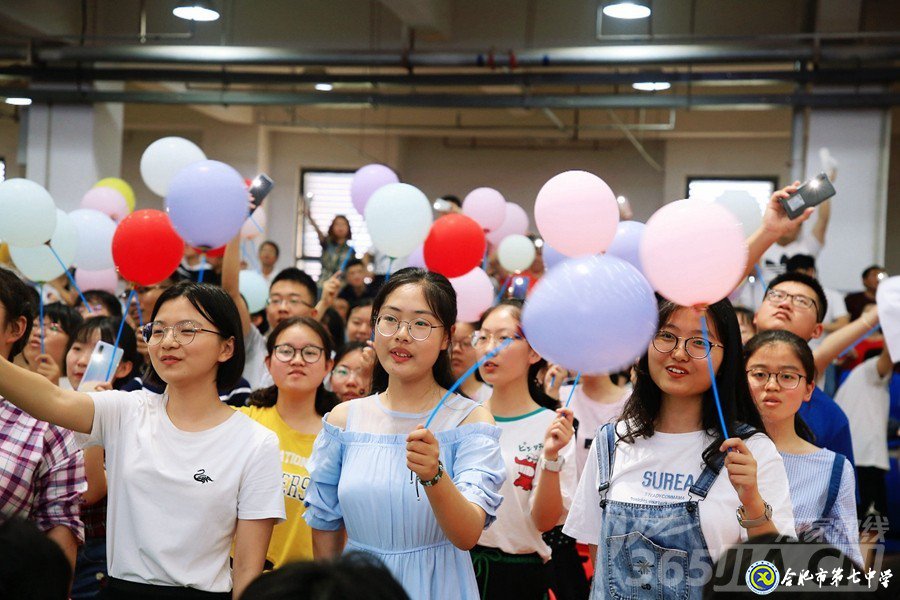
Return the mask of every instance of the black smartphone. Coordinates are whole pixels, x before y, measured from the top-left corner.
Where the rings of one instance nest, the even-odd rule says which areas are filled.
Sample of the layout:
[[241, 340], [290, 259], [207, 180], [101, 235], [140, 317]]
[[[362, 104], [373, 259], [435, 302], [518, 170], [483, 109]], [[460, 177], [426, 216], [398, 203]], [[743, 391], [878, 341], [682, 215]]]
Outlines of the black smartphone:
[[781, 204], [788, 215], [790, 219], [795, 219], [802, 215], [807, 208], [818, 205], [835, 195], [835, 190], [831, 182], [825, 173], [820, 173], [808, 181], [802, 184], [795, 193], [785, 199], [780, 199]]
[[265, 198], [270, 192], [274, 186], [273, 180], [265, 174], [261, 173], [254, 178], [249, 189], [249, 192], [252, 198], [253, 209], [252, 209], [251, 213], [259, 207]]

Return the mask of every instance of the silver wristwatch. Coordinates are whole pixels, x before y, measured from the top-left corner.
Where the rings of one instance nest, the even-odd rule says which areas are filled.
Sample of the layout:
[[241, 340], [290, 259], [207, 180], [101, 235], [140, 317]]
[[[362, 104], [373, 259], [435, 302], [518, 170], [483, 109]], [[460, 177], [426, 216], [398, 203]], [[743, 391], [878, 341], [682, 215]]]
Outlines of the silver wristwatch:
[[757, 527], [771, 520], [773, 512], [772, 508], [768, 503], [764, 503], [765, 509], [763, 515], [755, 519], [745, 519], [745, 510], [742, 504], [736, 511], [739, 525], [744, 528], [750, 528]]
[[552, 472], [557, 472], [557, 473], [561, 471], [565, 462], [565, 456], [559, 455], [556, 460], [551, 461], [547, 460], [542, 456], [541, 459], [541, 465], [542, 469]]

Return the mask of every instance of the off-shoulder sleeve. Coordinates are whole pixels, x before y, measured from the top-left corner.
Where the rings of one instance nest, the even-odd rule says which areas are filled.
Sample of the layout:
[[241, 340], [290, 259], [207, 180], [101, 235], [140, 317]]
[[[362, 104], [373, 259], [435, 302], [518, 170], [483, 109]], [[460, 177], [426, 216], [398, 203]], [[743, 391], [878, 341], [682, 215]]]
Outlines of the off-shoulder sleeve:
[[448, 469], [456, 486], [466, 499], [482, 508], [486, 512], [485, 529], [495, 520], [497, 511], [504, 498], [499, 492], [507, 476], [507, 472], [501, 454], [499, 443], [500, 428], [486, 423], [477, 423], [461, 426], [449, 432], [454, 438], [452, 445], [453, 449], [452, 462]]
[[340, 529], [343, 525], [343, 516], [338, 497], [338, 484], [341, 476], [343, 449], [340, 429], [323, 420], [323, 428], [316, 438], [311, 456], [307, 464], [310, 480], [304, 502], [306, 509], [303, 516], [308, 525], [314, 529], [332, 531]]

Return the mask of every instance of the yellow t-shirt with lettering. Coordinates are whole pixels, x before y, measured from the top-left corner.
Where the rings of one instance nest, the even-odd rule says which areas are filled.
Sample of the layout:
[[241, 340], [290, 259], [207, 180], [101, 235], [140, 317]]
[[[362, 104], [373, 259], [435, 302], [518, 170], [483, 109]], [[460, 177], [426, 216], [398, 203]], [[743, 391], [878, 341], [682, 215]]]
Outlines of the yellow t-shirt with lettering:
[[271, 562], [278, 568], [290, 562], [313, 559], [311, 530], [302, 517], [305, 509], [303, 503], [309, 483], [309, 475], [305, 464], [311, 455], [316, 435], [299, 433], [284, 422], [275, 407], [266, 408], [256, 407], [241, 407], [240, 410], [252, 419], [273, 431], [279, 439], [283, 473], [283, 493], [285, 502], [286, 520], [274, 527], [267, 553], [267, 560]]

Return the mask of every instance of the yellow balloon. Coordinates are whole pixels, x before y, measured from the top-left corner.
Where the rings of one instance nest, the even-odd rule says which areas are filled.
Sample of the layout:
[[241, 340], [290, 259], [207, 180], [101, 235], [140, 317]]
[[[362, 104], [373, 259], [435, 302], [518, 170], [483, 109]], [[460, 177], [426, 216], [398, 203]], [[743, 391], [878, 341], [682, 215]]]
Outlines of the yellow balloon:
[[133, 190], [129, 184], [120, 178], [109, 177], [111, 178], [105, 178], [97, 182], [94, 187], [109, 187], [118, 191], [125, 199], [129, 209], [129, 212], [133, 212], [135, 208], [135, 195]]
[[0, 242], [0, 263], [11, 263], [11, 258], [8, 244], [4, 242]]

